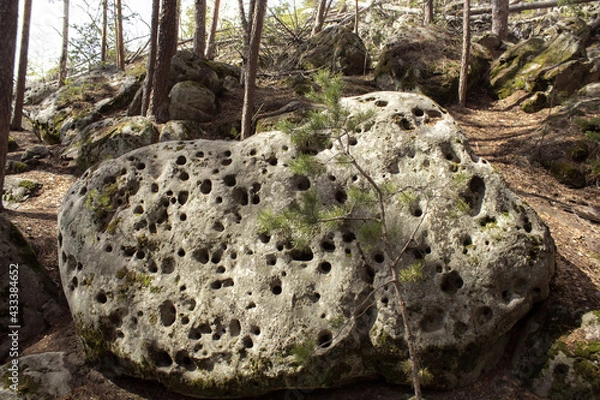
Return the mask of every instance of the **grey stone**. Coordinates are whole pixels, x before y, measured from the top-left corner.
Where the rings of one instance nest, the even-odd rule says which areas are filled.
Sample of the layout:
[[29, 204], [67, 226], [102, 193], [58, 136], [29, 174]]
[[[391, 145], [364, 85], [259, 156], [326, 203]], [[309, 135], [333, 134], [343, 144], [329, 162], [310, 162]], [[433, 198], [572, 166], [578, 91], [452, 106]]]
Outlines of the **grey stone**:
[[203, 134], [203, 130], [199, 124], [192, 121], [187, 121], [171, 120], [166, 123], [163, 127], [160, 134], [159, 138], [159, 142], [175, 141], [184, 140], [189, 140], [199, 136]]
[[[16, 359], [19, 370], [14, 376], [11, 368], [14, 369], [12, 360], [0, 368], [0, 375], [6, 378], [0, 390], [0, 398], [7, 400], [51, 400], [64, 397], [70, 393], [72, 389], [71, 385], [73, 381], [71, 373], [67, 367], [65, 360], [66, 357], [64, 352], [50, 352], [26, 356]], [[15, 387], [11, 387], [13, 381], [12, 377], [17, 378], [14, 382], [19, 382]], [[13, 390], [18, 387], [17, 391]]]
[[227, 75], [225, 67], [222, 69], [224, 76], [221, 78], [215, 70], [218, 64], [201, 58], [194, 54], [189, 50], [179, 51], [173, 58], [169, 77], [172, 86], [180, 82], [191, 81], [201, 84], [216, 95], [222, 91], [223, 85], [222, 79]]
[[49, 149], [45, 146], [40, 145], [36, 145], [28, 148], [24, 151], [21, 157], [21, 161], [27, 163], [33, 160], [39, 160], [45, 158], [53, 156]]
[[200, 122], [206, 122], [213, 119], [217, 111], [216, 100], [214, 93], [201, 84], [193, 81], [184, 81], [176, 84], [171, 90], [169, 94], [170, 101], [169, 104], [169, 113], [170, 119], [177, 120], [190, 120]]
[[41, 182], [35, 180], [5, 176], [3, 201], [10, 203], [18, 203], [26, 201], [26, 200], [39, 194], [39, 192], [43, 186]]
[[[420, 26], [406, 25], [388, 40], [380, 56], [374, 74], [375, 82], [380, 89], [421, 93], [430, 97], [437, 102], [443, 105], [451, 104], [457, 98], [462, 46], [460, 37], [445, 29], [433, 26]], [[489, 56], [481, 45], [473, 43], [471, 47], [471, 56], [469, 60], [469, 87], [475, 85], [485, 76], [489, 66]]]
[[[7, 295], [0, 296], [0, 334], [5, 338], [10, 331], [10, 326], [18, 325], [19, 343], [23, 343], [46, 330], [52, 321], [48, 320], [42, 311], [51, 304], [57, 305], [58, 290], [51, 280], [47, 273], [38, 261], [35, 253], [18, 229], [10, 222], [0, 215], [0, 252], [4, 264], [0, 271], [0, 292]], [[15, 293], [14, 284], [17, 271], [19, 284], [18, 297], [19, 309], [17, 314], [8, 311], [14, 311], [9, 302], [13, 298], [9, 298], [9, 293]], [[0, 359], [5, 359], [9, 353], [11, 346], [11, 340], [1, 340], [0, 345]]]
[[316, 152], [326, 171], [317, 177], [296, 175], [286, 166], [299, 155], [286, 134], [268, 131], [238, 142], [200, 140], [152, 145], [129, 153], [86, 172], [66, 194], [58, 217], [61, 280], [88, 357], [98, 366], [116, 373], [161, 381], [173, 391], [199, 397], [251, 396], [277, 389], [330, 387], [360, 377], [379, 375], [394, 383], [407, 383], [400, 364], [408, 358], [402, 323], [383, 248], [377, 243], [369, 245], [359, 233], [365, 221], [353, 220], [323, 230], [309, 241], [308, 248], [296, 248], [283, 235], [266, 236], [259, 227], [260, 212], [287, 210], [313, 188], [323, 203], [334, 206], [346, 202], [349, 189], [367, 190], [367, 180], [347, 165], [335, 162], [338, 146], [349, 146], [354, 158], [377, 184], [394, 187], [385, 204], [390, 224], [397, 228], [391, 251], [401, 257], [397, 268], [420, 266], [426, 279], [401, 285], [422, 363], [434, 376], [433, 386], [444, 389], [470, 383], [500, 358], [510, 328], [529, 311], [533, 303], [547, 297], [554, 268], [555, 247], [548, 229], [533, 210], [511, 193], [504, 181], [485, 160], [475, 157], [452, 117], [424, 95], [381, 92], [343, 100], [344, 105], [354, 111], [376, 108], [375, 117], [331, 148]]

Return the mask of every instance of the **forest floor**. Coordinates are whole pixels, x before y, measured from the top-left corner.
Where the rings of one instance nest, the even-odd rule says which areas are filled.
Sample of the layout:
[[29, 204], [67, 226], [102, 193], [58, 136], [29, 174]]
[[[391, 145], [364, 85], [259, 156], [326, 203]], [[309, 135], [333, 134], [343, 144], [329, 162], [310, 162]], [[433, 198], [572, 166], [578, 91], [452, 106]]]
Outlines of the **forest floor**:
[[[583, 137], [567, 118], [552, 118], [554, 111], [544, 110], [535, 114], [527, 114], [520, 110], [518, 97], [495, 102], [483, 94], [472, 96], [466, 109], [454, 105], [449, 110], [466, 134], [476, 154], [485, 158], [502, 174], [512, 190], [533, 207], [550, 228], [558, 250], [556, 274], [551, 285], [551, 297], [544, 303], [547, 308], [558, 304], [565, 307], [574, 315], [581, 315], [585, 310], [600, 309], [600, 189], [598, 185], [574, 190], [561, 185], [544, 169], [533, 161], [535, 153], [548, 150], [561, 151], [565, 143]], [[52, 351], [64, 351], [74, 373], [72, 385], [75, 390], [62, 400], [154, 399], [176, 400], [188, 398], [167, 391], [157, 383], [125, 378], [107, 378], [87, 365], [69, 313], [65, 311], [62, 321], [44, 335], [26, 344], [23, 355]], [[71, 169], [61, 163], [58, 157], [58, 148], [50, 147], [55, 157], [45, 160], [33, 170], [16, 176], [39, 180], [44, 184], [40, 194], [5, 212], [6, 217], [16, 224], [28, 239], [56, 284], [60, 285], [57, 251], [57, 215], [62, 198], [77, 177]], [[521, 386], [512, 374], [511, 351], [515, 346], [510, 342], [505, 355], [496, 368], [486, 373], [472, 386], [448, 392], [425, 392], [426, 399], [449, 400], [492, 400], [540, 399]], [[410, 391], [380, 381], [356, 382], [338, 389], [322, 390], [289, 390], [262, 396], [258, 400], [293, 399], [351, 399], [403, 399], [410, 397]], [[266, 111], [281, 107], [295, 97], [289, 92], [266, 88], [259, 91], [259, 103], [264, 102]], [[241, 104], [239, 93], [229, 93], [222, 103], [220, 122], [238, 116]], [[18, 160], [23, 150], [39, 142], [33, 133], [26, 131], [11, 133], [21, 148], [9, 154], [9, 158]]]

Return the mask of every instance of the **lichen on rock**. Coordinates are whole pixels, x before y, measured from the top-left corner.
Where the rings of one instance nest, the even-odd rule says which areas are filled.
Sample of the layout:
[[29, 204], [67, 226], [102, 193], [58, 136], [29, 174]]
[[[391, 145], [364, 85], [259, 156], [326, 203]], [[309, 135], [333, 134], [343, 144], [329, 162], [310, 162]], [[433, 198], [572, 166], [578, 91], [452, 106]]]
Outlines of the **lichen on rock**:
[[[344, 204], [348, 191], [367, 188], [366, 178], [336, 160], [336, 145], [314, 151], [326, 170], [316, 178], [295, 174], [287, 166], [301, 155], [284, 133], [267, 131], [240, 142], [198, 140], [161, 143], [136, 150], [87, 171], [69, 191], [62, 204], [58, 222], [61, 280], [86, 352], [98, 366], [122, 374], [161, 381], [172, 390], [197, 397], [230, 397], [256, 395], [277, 389], [329, 387], [353, 379], [380, 374], [393, 383], [408, 383], [400, 366], [407, 358], [402, 322], [379, 245], [366, 246], [359, 232], [364, 221], [347, 221], [310, 239], [307, 247], [297, 248], [284, 236], [264, 234], [257, 221], [262, 210], [282, 211], [299, 201], [310, 190], [315, 190], [324, 204]], [[499, 359], [507, 332], [535, 303], [547, 297], [554, 266], [554, 245], [549, 232], [534, 211], [515, 196], [489, 164], [472, 153], [463, 134], [445, 110], [424, 96], [393, 92], [380, 92], [342, 100], [352, 112], [375, 108], [374, 117], [354, 131], [344, 144], [374, 181], [398, 187], [398, 195], [391, 196], [385, 209], [398, 228], [395, 246], [403, 251], [399, 269], [418, 263], [426, 279], [405, 285], [405, 298], [423, 365], [434, 375], [434, 387], [447, 388], [468, 384]]]

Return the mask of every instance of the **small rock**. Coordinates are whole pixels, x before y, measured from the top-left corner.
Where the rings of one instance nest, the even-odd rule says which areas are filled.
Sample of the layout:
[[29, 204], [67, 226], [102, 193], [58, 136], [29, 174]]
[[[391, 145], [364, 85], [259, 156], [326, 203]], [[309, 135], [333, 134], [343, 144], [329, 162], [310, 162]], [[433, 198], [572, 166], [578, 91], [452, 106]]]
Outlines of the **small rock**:
[[25, 201], [31, 197], [36, 196], [42, 187], [42, 183], [34, 180], [12, 177], [8, 175], [5, 179], [4, 188], [3, 201], [16, 203]]
[[28, 164], [33, 160], [39, 160], [45, 158], [51, 157], [52, 155], [51, 151], [45, 146], [41, 145], [36, 145], [25, 150], [21, 157], [21, 161]]

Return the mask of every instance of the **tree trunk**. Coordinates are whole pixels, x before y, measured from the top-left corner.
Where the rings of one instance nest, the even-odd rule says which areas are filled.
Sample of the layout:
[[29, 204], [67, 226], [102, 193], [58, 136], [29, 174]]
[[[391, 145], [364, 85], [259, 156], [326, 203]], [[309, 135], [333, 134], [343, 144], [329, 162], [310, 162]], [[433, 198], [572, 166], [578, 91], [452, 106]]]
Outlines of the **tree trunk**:
[[244, 46], [246, 46], [249, 40], [249, 29], [248, 20], [246, 17], [245, 9], [244, 7], [243, 0], [238, 0], [239, 15], [243, 32]]
[[468, 74], [470, 50], [470, 0], [464, 0], [463, 21], [463, 42], [459, 83], [459, 101], [461, 106], [466, 107], [466, 101], [468, 81]]
[[122, 13], [122, 7], [121, 0], [115, 0], [115, 6], [116, 10], [115, 17], [116, 42], [117, 52], [117, 65], [123, 72], [125, 69], [125, 56], [123, 36]]
[[206, 0], [195, 0], [195, 28], [193, 42], [193, 53], [200, 57], [204, 58], [206, 38]]
[[176, 52], [177, 44], [177, 0], [162, 0], [162, 7], [160, 19], [158, 39], [156, 65], [153, 80], [153, 88], [151, 97], [150, 114], [159, 122], [166, 122], [169, 117], [168, 113], [169, 75], [172, 59]]
[[207, 47], [206, 52], [206, 58], [210, 60], [214, 58], [214, 54], [216, 38], [216, 35], [219, 18], [220, 0], [215, 0], [212, 22], [211, 23], [211, 29], [209, 34]]
[[13, 85], [14, 66], [17, 36], [18, 16], [18, 1], [12, 0], [0, 0], [0, 38], [3, 38], [0, 42], [0, 77], [0, 210], [3, 210], [2, 195], [4, 186], [5, 168], [7, 159], [8, 143], [8, 139], [10, 132], [10, 121]]
[[242, 113], [242, 127], [241, 138], [242, 140], [248, 137], [252, 134], [253, 116], [255, 96], [255, 87], [259, 53], [260, 44], [262, 33], [264, 18], [266, 12], [267, 0], [257, 0], [252, 26], [252, 33], [250, 39], [246, 68], [246, 72], [244, 98]]
[[62, 39], [62, 49], [60, 61], [59, 72], [59, 80], [58, 84], [60, 88], [66, 83], [67, 73], [68, 44], [69, 40], [68, 36], [69, 20], [69, 0], [63, 0], [63, 16]]
[[157, 49], [157, 42], [158, 26], [160, 6], [160, 0], [153, 0], [152, 5], [152, 11], [150, 31], [150, 36], [149, 51], [147, 63], [147, 70], [144, 82], [143, 89], [141, 111], [142, 117], [147, 115], [150, 102], [150, 95], [152, 91], [155, 70]]
[[323, 27], [325, 19], [327, 6], [327, 0], [319, 0], [316, 16], [312, 31], [313, 36], [321, 31]]
[[423, 23], [424, 25], [428, 25], [433, 23], [433, 15], [434, 13], [433, 8], [434, 8], [433, 4], [433, 0], [425, 0], [424, 3], [424, 8]]
[[108, 19], [108, 0], [103, 0], [102, 7], [102, 27], [101, 50], [101, 63], [105, 63], [107, 59], [107, 41]]
[[15, 103], [11, 125], [11, 129], [16, 130], [22, 130], [22, 126], [23, 108], [27, 69], [30, 26], [32, 5], [32, 0], [25, 0], [24, 5], [23, 25], [22, 26], [18, 73]]
[[359, 22], [359, 4], [358, 0], [355, 0], [355, 16], [354, 27], [354, 31], [358, 36]]
[[509, 0], [492, 0], [492, 32], [498, 36], [500, 40], [505, 40], [507, 36], [508, 32], [509, 3]]

